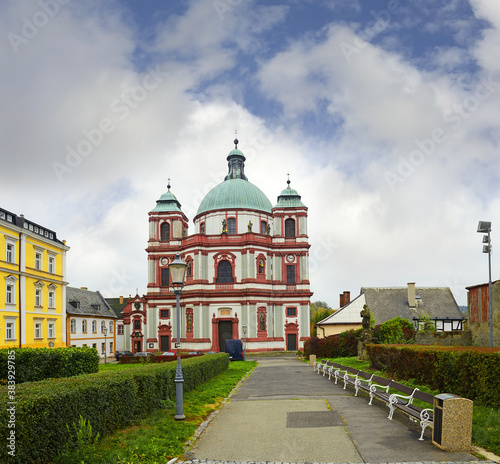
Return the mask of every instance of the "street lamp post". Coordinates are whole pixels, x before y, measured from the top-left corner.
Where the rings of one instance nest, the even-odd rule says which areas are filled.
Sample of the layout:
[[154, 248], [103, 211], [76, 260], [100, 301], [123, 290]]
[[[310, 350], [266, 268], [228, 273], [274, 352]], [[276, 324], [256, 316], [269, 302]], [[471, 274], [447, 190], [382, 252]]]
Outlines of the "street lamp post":
[[104, 353], [104, 363], [107, 363], [107, 359], [106, 344], [107, 328], [105, 327], [103, 327], [103, 331], [105, 340]]
[[492, 292], [491, 265], [491, 239], [490, 235], [491, 231], [491, 222], [479, 221], [477, 232], [488, 234], [483, 237], [483, 253], [488, 253], [489, 280], [489, 318], [490, 340], [490, 347], [493, 347], [493, 320], [492, 301], [493, 297]]
[[180, 320], [180, 296], [184, 285], [185, 273], [187, 265], [181, 258], [178, 252], [174, 261], [169, 266], [172, 287], [176, 297], [176, 324], [177, 340], [176, 344], [177, 356], [177, 362], [175, 378], [176, 390], [176, 414], [174, 418], [177, 420], [181, 420], [185, 419], [185, 415], [183, 413], [183, 377], [181, 364], [180, 347], [180, 331], [181, 327]]
[[244, 361], [246, 361], [246, 337], [247, 325], [245, 324], [244, 323], [242, 327], [243, 329], [244, 342], [243, 345], [243, 353]]

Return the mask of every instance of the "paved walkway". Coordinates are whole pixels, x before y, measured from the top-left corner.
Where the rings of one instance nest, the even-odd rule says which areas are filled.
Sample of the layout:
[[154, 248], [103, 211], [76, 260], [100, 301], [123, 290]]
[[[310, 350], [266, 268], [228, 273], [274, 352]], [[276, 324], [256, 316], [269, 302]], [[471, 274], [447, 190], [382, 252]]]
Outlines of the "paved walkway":
[[354, 397], [352, 389], [343, 390], [341, 386], [314, 372], [311, 366], [292, 357], [257, 358], [259, 365], [225, 405], [216, 413], [186, 455], [189, 463], [210, 464], [227, 462], [240, 463], [397, 463], [405, 462], [426, 463], [449, 462], [460, 463], [474, 461], [479, 464], [479, 460], [469, 453], [451, 453], [443, 451], [433, 445], [428, 435], [423, 442], [418, 440], [420, 428], [402, 416], [392, 421], [387, 420], [387, 407], [381, 404], [369, 406], [366, 397]]

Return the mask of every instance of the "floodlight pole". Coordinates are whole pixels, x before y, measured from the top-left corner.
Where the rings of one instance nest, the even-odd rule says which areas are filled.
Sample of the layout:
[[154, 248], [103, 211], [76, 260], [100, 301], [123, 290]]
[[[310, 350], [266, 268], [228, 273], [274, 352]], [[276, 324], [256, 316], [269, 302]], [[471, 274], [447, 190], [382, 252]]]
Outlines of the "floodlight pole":
[[491, 251], [490, 230], [488, 230], [488, 254], [489, 276], [489, 318], [490, 340], [490, 347], [493, 347], [493, 319], [492, 302], [493, 298], [492, 291], [492, 287], [491, 264]]
[[478, 228], [477, 232], [488, 234], [483, 237], [483, 242], [488, 244], [483, 246], [483, 253], [488, 253], [489, 282], [489, 318], [490, 340], [490, 347], [493, 347], [493, 317], [492, 302], [493, 298], [492, 289], [491, 266], [491, 248], [492, 250], [491, 241], [491, 222], [483, 221], [479, 221]]

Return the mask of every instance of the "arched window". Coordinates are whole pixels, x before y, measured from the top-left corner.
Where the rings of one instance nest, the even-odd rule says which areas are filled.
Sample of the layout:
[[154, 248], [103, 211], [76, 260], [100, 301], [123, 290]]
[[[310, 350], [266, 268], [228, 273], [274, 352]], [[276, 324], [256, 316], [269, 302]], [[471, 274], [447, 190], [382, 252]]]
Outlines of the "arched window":
[[228, 234], [236, 234], [236, 219], [234, 218], [228, 218], [227, 222]]
[[192, 260], [188, 260], [187, 263], [187, 269], [186, 273], [187, 277], [192, 277]]
[[221, 260], [223, 261], [220, 261], [217, 267], [217, 274], [216, 283], [233, 283], [234, 281], [232, 273], [232, 267], [230, 262], [226, 260]]
[[160, 227], [160, 241], [169, 241], [170, 239], [170, 224], [167, 222], [163, 222]]
[[258, 261], [258, 273], [259, 275], [263, 275], [264, 273], [264, 261], [261, 257]]
[[71, 319], [70, 324], [70, 329], [71, 333], [75, 333], [76, 331], [76, 321], [75, 319]]
[[295, 237], [295, 220], [291, 218], [289, 218], [285, 220], [285, 237]]
[[267, 225], [266, 221], [261, 221], [260, 226], [260, 233], [264, 235], [266, 234], [267, 226]]
[[84, 318], [84, 320], [82, 320], [82, 332], [85, 333], [87, 332], [87, 322]]

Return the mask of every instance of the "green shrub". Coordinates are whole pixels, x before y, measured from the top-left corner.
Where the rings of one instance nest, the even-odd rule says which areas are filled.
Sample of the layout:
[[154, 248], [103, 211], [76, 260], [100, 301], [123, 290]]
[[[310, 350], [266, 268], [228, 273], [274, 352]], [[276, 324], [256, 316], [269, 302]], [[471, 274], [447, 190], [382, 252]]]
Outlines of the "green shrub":
[[316, 337], [312, 337], [306, 340], [304, 346], [304, 353], [307, 358], [310, 354], [314, 354], [319, 358], [330, 358], [356, 356], [358, 339], [362, 329], [355, 330], [357, 331], [352, 330], [333, 335], [322, 339]]
[[413, 342], [414, 328], [412, 324], [407, 319], [403, 319], [400, 317], [396, 317], [385, 322], [375, 328], [373, 334], [374, 338], [378, 343], [385, 344], [405, 344]]
[[401, 380], [414, 379], [418, 383], [429, 386], [433, 390], [455, 394], [493, 408], [500, 408], [500, 352], [449, 347], [438, 347], [440, 348], [416, 346], [399, 347], [379, 345], [367, 345], [367, 350], [372, 364], [375, 368], [388, 372], [388, 375]]
[[15, 370], [15, 381], [17, 385], [26, 382], [38, 381], [50, 378], [59, 378], [98, 372], [99, 356], [95, 348], [85, 347], [68, 347], [66, 348], [12, 348], [0, 349], [0, 384], [5, 384], [7, 379], [8, 374], [9, 364], [14, 366]]
[[[45, 463], [63, 452], [74, 439], [71, 428], [83, 418], [94, 433], [103, 436], [134, 422], [155, 410], [160, 409], [165, 401], [175, 398], [175, 363], [170, 363], [144, 365], [138, 369], [129, 369], [81, 375], [63, 379], [49, 380], [18, 385], [15, 391], [15, 428], [16, 454], [15, 458], [6, 454], [8, 450], [4, 445], [0, 450], [0, 462], [23, 463]], [[229, 364], [229, 359], [227, 353], [222, 353], [183, 360], [184, 391], [190, 391], [199, 384], [226, 370]], [[3, 407], [0, 411], [0, 434], [6, 438], [9, 431], [7, 410]], [[0, 387], [0, 395], [7, 398], [7, 387]]]

